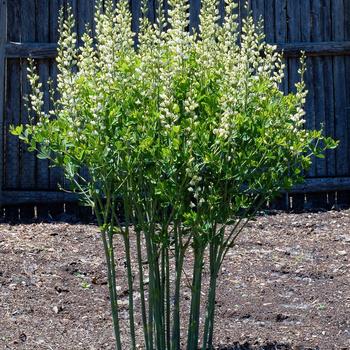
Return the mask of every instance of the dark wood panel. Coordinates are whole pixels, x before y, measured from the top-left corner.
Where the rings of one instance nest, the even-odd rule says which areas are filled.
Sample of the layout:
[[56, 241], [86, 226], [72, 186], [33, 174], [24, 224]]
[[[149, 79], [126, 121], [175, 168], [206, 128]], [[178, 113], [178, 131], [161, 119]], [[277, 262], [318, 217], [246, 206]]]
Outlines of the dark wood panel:
[[[27, 150], [27, 146], [23, 143], [20, 143], [20, 189], [34, 189], [36, 182], [36, 157], [34, 153]], [[20, 33], [22, 42], [32, 42], [36, 40], [35, 16], [30, 14], [35, 14], [36, 10], [36, 0], [21, 0], [21, 35]], [[30, 93], [30, 85], [27, 76], [27, 72], [28, 64], [26, 59], [21, 59], [20, 63], [21, 67], [21, 77], [20, 81], [21, 89], [21, 104], [20, 108], [21, 118], [21, 123], [25, 124], [29, 122], [29, 116], [25, 101], [25, 97]]]
[[[275, 11], [273, 14], [276, 23], [275, 26], [275, 39], [277, 43], [279, 46], [287, 41], [288, 34], [287, 27], [287, 0], [277, 0], [275, 6]], [[285, 77], [285, 78], [282, 84], [283, 84], [282, 88], [285, 94], [287, 94], [289, 89], [288, 82], [288, 67], [287, 65], [284, 71]]]
[[38, 203], [59, 202], [73, 202], [78, 200], [77, 195], [69, 193], [65, 193], [60, 191], [3, 191], [1, 201], [2, 205], [16, 204], [27, 203]]
[[[348, 123], [346, 109], [346, 92], [348, 81], [346, 81], [345, 62], [344, 57], [334, 57], [333, 65], [334, 79], [334, 92], [335, 114], [335, 136], [340, 142], [336, 152], [336, 172], [337, 176], [344, 176], [348, 174], [349, 168], [349, 163]], [[332, 31], [333, 39], [339, 41], [345, 39], [344, 30], [344, 0], [334, 0], [331, 2], [332, 8]]]
[[[310, 98], [313, 98], [312, 108], [308, 112], [308, 120], [312, 119], [311, 128], [314, 129], [320, 129], [324, 125], [326, 120], [325, 111], [325, 87], [323, 70], [324, 68], [324, 58], [319, 57], [315, 57], [312, 59], [313, 71], [311, 84], [308, 88], [310, 92]], [[326, 160], [317, 158], [313, 161], [314, 167], [314, 176], [321, 177], [327, 175]], [[321, 13], [322, 5], [321, 0], [313, 0], [312, 5], [312, 23], [322, 23]], [[310, 36], [307, 40], [319, 41], [323, 40], [322, 33], [322, 25], [314, 25], [310, 31]]]
[[[50, 1], [50, 25], [49, 23], [50, 31], [50, 42], [57, 43], [59, 34], [58, 31], [58, 16], [59, 10], [64, 3], [64, 0], [56, 0], [54, 1]], [[50, 190], [57, 190], [58, 186], [58, 183], [63, 184], [63, 180], [64, 178], [62, 169], [55, 167], [49, 167], [49, 186]], [[55, 59], [50, 59], [49, 68], [49, 72], [51, 80], [52, 78], [54, 88], [58, 87], [57, 86], [57, 65], [54, 60]], [[49, 104], [49, 108], [52, 109], [52, 101], [50, 100]], [[54, 97], [58, 97], [57, 93]]]
[[4, 129], [5, 142], [4, 161], [5, 171], [4, 184], [4, 188], [18, 189], [20, 185], [19, 159], [20, 153], [20, 146], [18, 138], [10, 134], [10, 125], [20, 125], [20, 120], [21, 92], [20, 80], [21, 78], [20, 62], [19, 58], [14, 60], [8, 60], [6, 65], [7, 71], [7, 77], [9, 77], [6, 86], [6, 105]]
[[[45, 43], [49, 42], [50, 38], [50, 9], [49, 2], [45, 0], [36, 0], [37, 11], [36, 12], [36, 21], [37, 41], [40, 43]], [[44, 109], [47, 113], [49, 109], [50, 101], [49, 88], [48, 81], [50, 74], [50, 61], [43, 59], [39, 59], [37, 62], [40, 81], [42, 84], [42, 90], [44, 94]], [[37, 163], [36, 180], [36, 189], [45, 189], [49, 188], [49, 162], [46, 160], [42, 160], [36, 159]]]
[[[5, 45], [7, 38], [7, 5], [6, 1], [1, 1], [0, 4], [0, 197], [2, 191], [4, 176], [4, 129], [4, 125], [5, 119], [4, 115], [5, 105], [5, 70], [6, 72], [5, 63]], [[1, 212], [0, 215], [1, 218]]]
[[[19, 151], [20, 147], [18, 138], [11, 135], [9, 135], [9, 129], [11, 124], [17, 125], [20, 124], [21, 89], [20, 84], [21, 77], [20, 70], [20, 62], [19, 58], [14, 60], [7, 60], [6, 69], [6, 89], [5, 106], [6, 104], [4, 127], [4, 162], [5, 168], [4, 175], [4, 188], [18, 188], [20, 183], [19, 170]], [[11, 0], [11, 6], [7, 6], [7, 16], [8, 20], [7, 33], [8, 40], [21, 41], [21, 35], [20, 31], [21, 27], [21, 15], [20, 17], [21, 0]]]
[[[324, 105], [326, 119], [324, 129], [327, 136], [335, 138], [334, 119], [335, 121], [334, 110], [334, 88], [333, 65], [333, 57], [324, 57], [324, 81], [325, 107]], [[328, 41], [332, 40], [332, 25], [331, 0], [324, 0], [325, 2], [323, 7], [322, 18], [323, 26], [322, 31], [324, 40]], [[329, 176], [336, 176], [335, 154], [335, 150], [330, 150], [326, 152], [327, 174]]]

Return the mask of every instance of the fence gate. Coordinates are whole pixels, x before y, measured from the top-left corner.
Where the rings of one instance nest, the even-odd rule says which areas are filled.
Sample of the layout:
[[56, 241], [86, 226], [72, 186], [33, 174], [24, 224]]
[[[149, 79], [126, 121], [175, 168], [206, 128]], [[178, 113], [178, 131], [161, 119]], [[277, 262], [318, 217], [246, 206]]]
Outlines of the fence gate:
[[[304, 185], [296, 187], [290, 195], [285, 197], [280, 204], [285, 207], [299, 208], [317, 206], [332, 206], [335, 202], [350, 204], [349, 192], [350, 188], [350, 155], [349, 151], [350, 115], [350, 0], [250, 0], [249, 5], [255, 19], [262, 16], [265, 21], [265, 34], [268, 42], [277, 44], [279, 48], [284, 50], [287, 65], [284, 92], [293, 91], [295, 83], [298, 79], [298, 58], [301, 50], [306, 52], [308, 69], [306, 75], [306, 81], [309, 92], [307, 100], [307, 128], [318, 128], [323, 125], [326, 134], [341, 141], [337, 150], [327, 152], [327, 158], [314, 160], [312, 168]], [[50, 167], [47, 161], [39, 160], [15, 137], [9, 135], [9, 128], [11, 124], [25, 123], [28, 119], [23, 97], [28, 93], [28, 83], [26, 79], [27, 59], [30, 55], [35, 59], [43, 85], [46, 107], [49, 108], [49, 96], [46, 82], [49, 77], [55, 78], [57, 70], [54, 60], [56, 53], [58, 13], [61, 6], [71, 5], [76, 19], [76, 30], [80, 36], [83, 32], [87, 21], [92, 24], [95, 0], [0, 0], [0, 109], [1, 113], [0, 126], [0, 199], [3, 206], [16, 206], [14, 210], [17, 214], [17, 207], [24, 213], [28, 204], [50, 203], [51, 211], [54, 203], [67, 203], [74, 200], [74, 196], [58, 191], [57, 183], [64, 183], [61, 171]], [[198, 24], [198, 14], [201, 0], [190, 0], [190, 18], [193, 25]], [[134, 16], [133, 29], [137, 29], [137, 19], [140, 14], [140, 0], [130, 0], [130, 7]], [[239, 0], [239, 12], [240, 20], [246, 15], [245, 0]], [[151, 18], [155, 17], [156, 0], [148, 0]], [[224, 9], [224, 0], [220, 0], [220, 9]]]

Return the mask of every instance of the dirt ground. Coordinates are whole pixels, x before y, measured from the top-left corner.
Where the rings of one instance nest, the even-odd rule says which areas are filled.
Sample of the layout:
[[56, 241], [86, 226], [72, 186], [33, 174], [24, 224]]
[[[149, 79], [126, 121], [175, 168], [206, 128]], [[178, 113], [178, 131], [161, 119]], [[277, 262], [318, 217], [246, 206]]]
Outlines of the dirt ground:
[[[249, 225], [228, 257], [222, 269], [218, 286], [215, 343], [219, 349], [305, 349], [313, 350], [350, 349], [350, 210], [314, 213], [263, 215]], [[104, 261], [97, 227], [93, 225], [55, 223], [7, 224], [0, 224], [0, 349], [108, 350], [113, 348], [113, 339]], [[123, 337], [126, 341], [127, 301], [128, 293], [124, 276], [125, 260], [122, 254], [118, 254], [118, 275]], [[185, 308], [189, 290], [184, 286], [183, 295]], [[205, 272], [204, 285], [208, 276]], [[118, 246], [117, 253], [123, 249]]]

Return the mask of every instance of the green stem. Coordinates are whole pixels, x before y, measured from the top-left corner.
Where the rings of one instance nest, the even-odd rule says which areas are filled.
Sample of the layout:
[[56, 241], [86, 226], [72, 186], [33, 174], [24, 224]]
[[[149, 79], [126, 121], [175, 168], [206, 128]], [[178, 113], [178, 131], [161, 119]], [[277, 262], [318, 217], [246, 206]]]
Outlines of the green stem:
[[200, 307], [201, 295], [201, 284], [203, 263], [204, 247], [200, 246], [195, 249], [194, 252], [195, 258], [193, 271], [192, 292], [191, 305], [188, 332], [187, 350], [192, 350], [197, 349], [198, 344], [199, 332]]
[[202, 350], [211, 349], [212, 347], [212, 339], [214, 323], [215, 306], [216, 288], [218, 273], [220, 266], [220, 260], [218, 257], [218, 244], [222, 243], [216, 242], [215, 240], [210, 243], [210, 281], [208, 298], [207, 302], [207, 306], [205, 323], [203, 335], [203, 341]]
[[172, 342], [172, 350], [180, 350], [180, 299], [181, 279], [183, 266], [184, 256], [181, 249], [181, 240], [182, 242], [181, 233], [181, 228], [180, 230], [176, 224], [174, 228], [175, 238], [175, 267], [176, 271], [175, 284], [174, 303], [173, 316]]
[[114, 333], [116, 341], [116, 349], [121, 350], [121, 345], [120, 330], [118, 312], [117, 298], [117, 294], [115, 282], [115, 275], [113, 272], [113, 267], [115, 270], [115, 266], [116, 265], [112, 264], [113, 259], [114, 261], [112, 252], [114, 247], [111, 248], [108, 241], [106, 236], [106, 232], [102, 229], [101, 235], [103, 243], [105, 254], [107, 266], [108, 285], [109, 289], [110, 299], [111, 305], [112, 317], [114, 329]]
[[[94, 203], [95, 211], [99, 227], [101, 228], [101, 236], [103, 244], [106, 259], [107, 267], [107, 275], [111, 306], [113, 324], [114, 332], [116, 343], [116, 350], [121, 350], [122, 348], [121, 342], [119, 320], [117, 299], [117, 295], [115, 279], [115, 264], [114, 260], [113, 239], [113, 227], [110, 227], [109, 230], [108, 241], [107, 238], [105, 220], [104, 220], [107, 216], [103, 209], [107, 209], [102, 205], [102, 201], [96, 197]], [[100, 210], [103, 212], [103, 217], [101, 217]]]
[[143, 327], [144, 336], [145, 340], [146, 350], [152, 350], [149, 340], [148, 328], [146, 312], [145, 298], [144, 285], [144, 280], [143, 269], [142, 260], [141, 239], [141, 234], [139, 230], [137, 230], [136, 233], [137, 255], [139, 274], [140, 295], [141, 301], [141, 308]]
[[159, 254], [157, 250], [157, 245], [153, 244], [153, 263], [154, 281], [154, 290], [153, 290], [155, 305], [154, 303], [155, 319], [155, 323], [157, 335], [157, 342], [158, 350], [165, 350], [165, 338], [163, 316], [164, 301], [162, 298], [163, 292], [162, 288], [160, 268], [159, 263], [160, 263], [159, 258]]
[[165, 280], [166, 286], [165, 285], [166, 292], [166, 336], [167, 350], [171, 350], [171, 316], [170, 295], [170, 273], [169, 252], [169, 246], [166, 252], [165, 258], [166, 270], [166, 282]]
[[[161, 329], [160, 330], [161, 319], [159, 309], [160, 309], [159, 300], [159, 286], [157, 282], [157, 275], [156, 271], [159, 267], [157, 261], [156, 253], [152, 245], [152, 240], [150, 236], [152, 228], [150, 228], [148, 232], [145, 233], [146, 244], [147, 254], [149, 266], [149, 289], [148, 293], [149, 303], [149, 330], [155, 328], [156, 334], [156, 339], [157, 349], [160, 350], [162, 345], [160, 337]], [[153, 341], [153, 334], [152, 336], [152, 343]]]
[[202, 349], [204, 350], [208, 349], [211, 350], [212, 348], [213, 336], [214, 325], [215, 307], [216, 289], [217, 283], [217, 272], [211, 273], [210, 280], [209, 293], [208, 297], [207, 312], [205, 324], [205, 328], [203, 336], [203, 345]]
[[136, 348], [135, 324], [134, 319], [134, 312], [133, 291], [133, 278], [131, 266], [130, 249], [130, 247], [129, 232], [127, 232], [123, 235], [126, 257], [127, 271], [127, 275], [129, 294], [129, 316], [130, 330], [130, 334], [132, 345], [132, 349], [135, 350]]
[[127, 195], [125, 195], [124, 200], [125, 229], [125, 231], [123, 235], [125, 251], [126, 257], [127, 275], [129, 294], [129, 324], [130, 334], [132, 349], [135, 350], [136, 348], [135, 322], [134, 319], [134, 305], [133, 280], [130, 251], [130, 234], [129, 236], [130, 220], [132, 216], [131, 200], [132, 202], [133, 193], [131, 189], [130, 181], [126, 181], [126, 190]]
[[[144, 210], [141, 197], [137, 199], [134, 199], [135, 206], [135, 210], [138, 222], [144, 234], [146, 245], [147, 256], [148, 264], [148, 275], [149, 279], [148, 288], [148, 325], [147, 323], [146, 314], [146, 310], [144, 310], [145, 316], [143, 316], [144, 321], [146, 320], [147, 327], [143, 329], [145, 330], [146, 328], [145, 339], [148, 338], [148, 342], [149, 350], [153, 350], [154, 346], [154, 341], [153, 334], [154, 330], [153, 317], [153, 296], [151, 292], [153, 289], [153, 281], [152, 266], [153, 266], [150, 247], [150, 239], [149, 235], [150, 229], [149, 230], [150, 225], [147, 219], [146, 223], [144, 215]], [[137, 242], [138, 249], [140, 277], [140, 287], [144, 292], [143, 285], [143, 272], [142, 267], [141, 240], [140, 233], [137, 237], [138, 243]], [[147, 214], [146, 217], [150, 217]]]

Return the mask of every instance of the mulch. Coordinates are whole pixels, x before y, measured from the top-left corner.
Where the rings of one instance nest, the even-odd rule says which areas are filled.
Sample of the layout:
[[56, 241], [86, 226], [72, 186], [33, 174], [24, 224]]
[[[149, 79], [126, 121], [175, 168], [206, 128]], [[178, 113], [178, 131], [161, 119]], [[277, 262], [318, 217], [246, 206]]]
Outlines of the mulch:
[[[228, 256], [221, 270], [218, 286], [215, 339], [217, 349], [255, 349], [350, 350], [350, 210], [313, 213], [262, 215], [249, 224]], [[106, 277], [106, 272], [98, 229], [95, 225], [59, 222], [46, 223], [33, 222], [12, 224], [0, 223], [0, 349], [108, 350], [113, 348], [113, 338]], [[121, 242], [116, 242], [120, 312], [125, 349], [129, 349], [127, 331], [128, 309], [127, 303], [128, 293], [125, 277], [125, 259]], [[189, 289], [184, 282], [182, 310], [187, 312]], [[203, 282], [204, 291], [207, 283], [208, 271], [204, 270]], [[137, 343], [141, 342], [141, 325], [136, 327], [139, 339]], [[136, 307], [138, 304], [137, 287], [135, 291]], [[185, 265], [188, 272], [190, 276], [189, 265]], [[135, 321], [141, 322], [138, 314]], [[182, 323], [186, 329], [186, 318]]]

